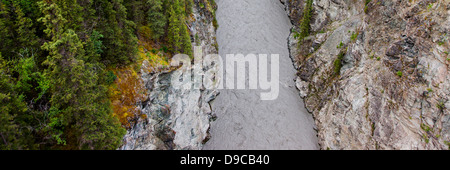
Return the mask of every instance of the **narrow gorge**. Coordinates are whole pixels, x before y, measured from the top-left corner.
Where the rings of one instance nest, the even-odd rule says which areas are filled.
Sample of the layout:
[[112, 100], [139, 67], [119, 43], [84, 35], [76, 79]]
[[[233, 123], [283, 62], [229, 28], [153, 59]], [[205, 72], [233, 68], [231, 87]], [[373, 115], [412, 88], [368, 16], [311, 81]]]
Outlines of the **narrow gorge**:
[[[264, 90], [243, 89], [245, 90], [229, 89], [204, 90], [206, 88], [186, 90], [176, 88], [177, 84], [171, 84], [170, 77], [175, 74], [180, 75], [194, 72], [196, 68], [207, 68], [203, 71], [219, 73], [217, 65], [203, 65], [202, 58], [191, 67], [175, 71], [170, 69], [162, 72], [148, 72], [148, 65], [144, 62], [141, 69], [143, 83], [149, 92], [148, 99], [142, 103], [138, 109], [142, 110], [145, 116], [139, 119], [124, 137], [124, 144], [120, 149], [236, 149], [318, 149], [317, 140], [312, 117], [305, 109], [294, 83], [296, 71], [289, 56], [288, 39], [292, 26], [282, 4], [275, 0], [262, 0], [229, 1], [222, 0], [216, 1], [217, 5], [208, 3], [208, 7], [201, 7], [202, 1], [194, 1], [193, 19], [189, 21], [189, 26], [192, 37], [195, 37], [193, 45], [201, 46], [202, 57], [208, 54], [220, 54], [224, 61], [227, 54], [278, 54], [280, 58], [280, 71], [279, 93], [276, 100], [262, 101], [259, 96]], [[219, 26], [216, 32], [214, 26], [214, 12]]]
[[[218, 9], [216, 15], [218, 22], [217, 39], [219, 47], [219, 53], [223, 60], [227, 61], [227, 54], [256, 54], [279, 54], [279, 93], [277, 99], [264, 101], [260, 99], [260, 94], [265, 90], [247, 89], [226, 89], [220, 90], [220, 95], [212, 102], [213, 114], [217, 115], [217, 120], [211, 123], [211, 140], [205, 144], [204, 149], [318, 149], [317, 140], [312, 117], [305, 109], [294, 83], [296, 71], [289, 56], [288, 44], [287, 40], [292, 26], [282, 4], [276, 0], [217, 0]], [[246, 83], [250, 80], [246, 72]], [[257, 69], [269, 69], [260, 67]]]
[[[248, 89], [220, 89], [176, 90], [169, 80], [172, 74], [183, 74], [194, 71], [196, 67], [207, 68], [203, 71], [218, 73], [217, 65], [205, 65], [200, 62], [187, 69], [157, 73], [143, 73], [142, 77], [151, 94], [141, 107], [148, 118], [140, 120], [126, 135], [121, 149], [202, 149], [206, 150], [251, 149], [448, 149], [450, 144], [450, 79], [449, 68], [450, 0], [440, 0], [385, 1], [379, 0], [355, 1], [351, 0], [218, 0], [205, 6], [200, 1], [195, 1], [194, 14], [189, 24], [193, 45], [201, 46], [204, 55], [218, 53], [225, 62], [228, 54], [279, 54], [279, 93], [277, 99], [268, 101], [260, 100], [260, 94], [268, 90]], [[249, 82], [249, 76], [246, 72], [245, 77]]]
[[450, 150], [450, 0], [94, 0], [0, 0], [0, 150]]

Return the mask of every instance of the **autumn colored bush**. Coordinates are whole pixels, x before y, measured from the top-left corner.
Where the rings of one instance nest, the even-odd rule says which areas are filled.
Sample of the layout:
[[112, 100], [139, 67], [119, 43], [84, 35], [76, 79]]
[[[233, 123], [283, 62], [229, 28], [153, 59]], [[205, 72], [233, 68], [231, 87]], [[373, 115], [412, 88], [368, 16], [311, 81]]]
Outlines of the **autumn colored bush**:
[[[141, 75], [141, 71], [150, 72], [160, 71], [168, 66], [167, 60], [162, 51], [155, 50], [154, 46], [157, 46], [150, 40], [150, 30], [145, 27], [139, 30], [139, 42], [138, 61], [134, 64], [121, 68], [116, 68], [109, 70], [114, 73], [115, 77], [114, 83], [109, 86], [110, 99], [113, 107], [114, 116], [118, 117], [123, 126], [128, 129], [140, 118], [146, 118], [146, 115], [142, 113], [138, 106], [148, 98], [148, 89], [145, 88]], [[140, 69], [143, 64], [145, 65], [142, 70]], [[152, 51], [156, 51], [156, 53], [150, 52]]]
[[129, 128], [135, 123], [140, 116], [145, 116], [141, 112], [139, 108], [137, 107], [139, 103], [145, 100], [147, 94], [142, 81], [140, 77], [136, 71], [130, 66], [125, 68], [112, 70], [117, 78], [114, 83], [109, 88], [110, 95], [110, 99], [112, 103], [113, 111], [113, 115], [119, 118], [120, 121], [124, 127]]

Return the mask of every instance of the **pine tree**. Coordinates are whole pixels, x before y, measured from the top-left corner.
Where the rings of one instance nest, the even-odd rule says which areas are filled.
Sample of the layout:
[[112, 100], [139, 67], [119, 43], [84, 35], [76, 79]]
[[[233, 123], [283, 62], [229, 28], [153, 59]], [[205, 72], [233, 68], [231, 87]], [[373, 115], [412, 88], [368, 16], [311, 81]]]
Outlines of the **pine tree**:
[[169, 34], [168, 32], [169, 43], [171, 46], [171, 51], [176, 54], [182, 52], [187, 55], [192, 56], [192, 48], [191, 39], [188, 29], [187, 31], [187, 27], [185, 19], [184, 3], [180, 3], [179, 0], [174, 0], [172, 5], [170, 6], [169, 19]]
[[168, 35], [169, 43], [171, 46], [169, 50], [173, 52], [174, 54], [179, 53], [182, 48], [182, 40], [180, 36], [180, 29], [179, 10], [178, 6], [179, 6], [178, 0], [173, 0], [174, 4], [170, 5], [170, 9], [169, 16], [170, 14], [169, 21], [169, 26]]
[[127, 9], [127, 19], [134, 22], [137, 26], [140, 26], [142, 24], [144, 24], [146, 8], [145, 1], [143, 0], [128, 0], [123, 2], [124, 7]]
[[17, 39], [18, 41], [16, 47], [21, 48], [20, 50], [27, 49], [37, 49], [38, 38], [35, 34], [35, 29], [33, 28], [33, 24], [31, 19], [25, 16], [25, 15], [18, 3], [14, 3], [13, 5], [15, 9], [16, 18], [15, 27], [15, 31], [17, 35], [16, 41]]
[[[6, 52], [7, 60], [0, 59], [0, 69], [2, 73], [0, 84], [0, 97], [0, 102], [1, 121], [0, 129], [5, 130], [2, 128], [9, 129], [7, 132], [1, 132], [0, 141], [2, 141], [2, 134], [6, 141], [2, 142], [10, 149], [34, 149], [38, 146], [34, 143], [35, 135], [39, 133], [39, 123], [45, 124], [46, 121], [38, 122], [40, 115], [35, 110], [29, 109], [39, 107], [35, 102], [39, 100], [39, 95], [43, 93], [39, 82], [42, 77], [42, 73], [39, 69], [36, 60], [40, 54], [39, 49], [38, 38], [35, 33], [40, 25], [33, 23], [32, 17], [38, 16], [39, 11], [32, 11], [36, 5], [34, 0], [27, 1], [3, 0], [0, 3], [0, 41], [1, 43], [0, 52]], [[0, 148], [5, 148], [1, 145]]]
[[303, 17], [300, 24], [300, 33], [298, 39], [302, 41], [305, 38], [310, 34], [310, 23], [313, 10], [312, 3], [313, 5], [313, 0], [307, 0], [303, 13]]
[[193, 3], [194, 5], [193, 0], [184, 0], [185, 2], [185, 9], [186, 17], [190, 17], [189, 16], [193, 11], [192, 12], [193, 5]]
[[49, 55], [44, 63], [49, 66], [46, 74], [53, 84], [51, 88], [52, 95], [50, 100], [51, 106], [49, 113], [50, 119], [48, 130], [54, 139], [61, 148], [70, 149], [115, 149], [119, 146], [121, 139], [125, 132], [116, 118], [112, 116], [106, 94], [106, 88], [99, 83], [98, 70], [103, 68], [95, 63], [84, 62], [86, 58], [84, 47], [77, 34], [71, 28], [67, 28], [71, 24], [64, 24], [68, 21], [63, 17], [61, 8], [56, 4], [50, 1], [46, 0], [40, 2], [40, 7], [45, 15], [41, 20], [47, 27], [45, 32], [51, 38], [51, 42], [47, 42], [41, 47], [48, 51]]
[[78, 28], [80, 29], [75, 29], [73, 28], [78, 35], [79, 38], [84, 42], [89, 41], [90, 38], [91, 40], [91, 36], [96, 29], [97, 29], [100, 18], [97, 14], [96, 16], [96, 11], [101, 9], [96, 9], [96, 6], [93, 4], [97, 1], [87, 0], [77, 0], [78, 5], [76, 6], [80, 6], [80, 9], [76, 11], [81, 14], [80, 17], [82, 19], [78, 24]]
[[193, 54], [192, 49], [191, 39], [188, 29], [187, 31], [187, 26], [183, 23], [185, 23], [183, 18], [182, 20], [183, 20], [180, 27], [181, 29], [180, 33], [182, 34], [183, 48], [183, 53], [192, 57], [193, 57], [192, 52]]
[[152, 37], [154, 40], [158, 40], [163, 36], [165, 32], [165, 28], [167, 21], [165, 16], [163, 12], [163, 4], [162, 0], [148, 0], [147, 2], [150, 7], [150, 9], [148, 11], [148, 21], [150, 28], [152, 31]]
[[112, 116], [111, 106], [106, 84], [107, 80], [106, 68], [124, 66], [135, 61], [137, 49], [136, 26], [149, 26], [153, 41], [167, 44], [172, 53], [183, 53], [192, 55], [190, 34], [186, 22], [193, 4], [191, 0], [131, 0], [127, 1], [117, 0], [0, 0], [0, 52], [7, 60], [0, 59], [0, 149], [117, 149], [125, 132], [116, 118]]
[[18, 94], [15, 90], [13, 80], [7, 70], [6, 62], [2, 57], [0, 52], [0, 150], [11, 149], [27, 149], [26, 136], [24, 136], [20, 127], [15, 120], [15, 119], [18, 114], [22, 114], [27, 111], [27, 107], [25, 103], [22, 96]]
[[191, 38], [189, 32], [187, 28], [185, 16], [187, 10], [185, 6], [187, 2], [188, 1], [182, 0], [180, 1], [184, 3], [180, 3], [176, 6], [177, 8], [177, 9], [179, 20], [180, 35], [181, 37], [183, 53], [192, 57], [192, 49]]
[[12, 26], [13, 25], [13, 20], [10, 14], [10, 11], [7, 5], [2, 1], [0, 1], [0, 41], [3, 45], [0, 45], [0, 53], [1, 53], [9, 58], [11, 58], [14, 54], [15, 45], [13, 39], [14, 41], [14, 35]]
[[112, 0], [111, 2], [107, 0], [98, 0], [94, 6], [98, 7], [97, 13], [94, 15], [100, 16], [99, 25], [97, 31], [104, 36], [103, 39], [103, 44], [107, 50], [102, 53], [102, 62], [107, 65], [116, 65], [123, 66], [135, 61], [137, 52], [137, 39], [134, 33], [135, 23], [127, 19], [127, 14], [126, 9], [123, 5], [122, 0]]

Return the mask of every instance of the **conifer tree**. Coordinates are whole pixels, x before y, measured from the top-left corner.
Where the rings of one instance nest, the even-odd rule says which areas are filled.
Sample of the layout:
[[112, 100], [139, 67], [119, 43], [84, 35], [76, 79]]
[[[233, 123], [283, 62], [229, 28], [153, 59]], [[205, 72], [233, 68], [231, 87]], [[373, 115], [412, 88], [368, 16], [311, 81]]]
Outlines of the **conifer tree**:
[[107, 87], [108, 78], [106, 69], [129, 65], [136, 60], [137, 48], [136, 30], [137, 26], [148, 26], [151, 37], [156, 43], [161, 43], [163, 51], [167, 51], [166, 44], [172, 54], [183, 53], [192, 56], [192, 49], [190, 33], [186, 18], [190, 16], [193, 3], [191, 0], [32, 0], [0, 0], [0, 53], [4, 58], [0, 57], [0, 149], [115, 149], [119, 146], [125, 132], [117, 118], [113, 117]]
[[185, 9], [186, 17], [190, 17], [189, 16], [192, 12], [193, 5], [193, 3], [194, 5], [193, 0], [184, 0], [185, 2]]
[[98, 66], [94, 63], [90, 63], [83, 61], [86, 59], [83, 45], [78, 36], [71, 28], [66, 28], [71, 25], [64, 23], [69, 22], [61, 15], [62, 11], [57, 4], [47, 0], [39, 2], [40, 7], [45, 15], [40, 19], [47, 27], [45, 32], [51, 38], [51, 42], [47, 42], [41, 47], [48, 51], [49, 55], [44, 63], [49, 66], [46, 73], [53, 84], [51, 88], [52, 95], [50, 100], [51, 108], [49, 112], [50, 120], [48, 130], [57, 143], [61, 148], [74, 149], [116, 149], [120, 143], [121, 139], [125, 132], [116, 118], [112, 117], [111, 111], [107, 99], [105, 87], [98, 83]]
[[188, 9], [185, 6], [187, 2], [186, 0], [181, 0], [182, 3], [177, 4], [178, 12], [180, 33], [179, 33], [181, 37], [183, 53], [188, 55], [192, 57], [192, 47], [190, 34], [187, 28], [186, 20], [186, 16], [185, 15]]
[[107, 0], [98, 0], [94, 6], [98, 6], [101, 10], [97, 10], [95, 15], [101, 16], [100, 17], [98, 28], [99, 33], [103, 35], [103, 44], [107, 50], [102, 53], [102, 62], [108, 65], [114, 65], [123, 66], [135, 61], [137, 52], [137, 39], [134, 33], [135, 23], [127, 19], [127, 14], [126, 9], [123, 5], [122, 0], [112, 0], [111, 2]]
[[173, 4], [171, 6], [170, 4], [170, 9], [169, 16], [170, 14], [169, 21], [169, 26], [168, 35], [169, 43], [171, 46], [169, 50], [173, 52], [174, 54], [179, 53], [182, 48], [182, 40], [180, 36], [180, 21], [179, 12], [180, 14], [179, 7], [178, 9], [179, 4], [178, 0], [173, 0]]
[[147, 2], [150, 7], [148, 11], [148, 19], [150, 28], [152, 31], [152, 37], [154, 40], [158, 40], [163, 36], [165, 32], [165, 28], [167, 21], [165, 16], [163, 12], [163, 4], [162, 0], [148, 0]]
[[28, 147], [25, 142], [26, 135], [24, 136], [20, 127], [15, 120], [16, 115], [21, 114], [27, 111], [27, 108], [22, 96], [18, 94], [15, 90], [15, 86], [11, 76], [8, 72], [6, 62], [2, 57], [0, 52], [0, 150], [11, 149], [27, 149]]
[[38, 40], [35, 34], [35, 29], [33, 28], [33, 24], [31, 19], [25, 16], [25, 15], [18, 3], [14, 3], [13, 5], [15, 9], [16, 18], [15, 25], [15, 31], [17, 35], [15, 40], [18, 40], [16, 47], [21, 48], [38, 48], [36, 47], [37, 43], [37, 39]]
[[2, 1], [0, 1], [0, 41], [2, 44], [0, 47], [0, 54], [1, 52], [4, 56], [8, 56], [4, 58], [11, 58], [11, 56], [13, 56], [14, 47], [15, 47], [13, 39], [14, 37], [12, 25], [14, 25], [10, 13], [10, 11], [7, 5]]
[[145, 13], [147, 12], [146, 7], [147, 9], [145, 2], [146, 4], [145, 0], [127, 0], [122, 2], [124, 6], [127, 10], [127, 19], [134, 22], [135, 24], [139, 26], [142, 24], [144, 24], [145, 16], [146, 16]]
[[300, 24], [300, 33], [298, 37], [298, 39], [302, 41], [305, 38], [310, 34], [310, 23], [313, 10], [312, 6], [313, 2], [313, 0], [307, 0], [306, 3], [303, 13], [303, 17]]
[[192, 50], [191, 38], [188, 29], [187, 31], [187, 26], [185, 24], [184, 19], [181, 20], [184, 22], [182, 22], [180, 27], [181, 29], [180, 33], [182, 34], [183, 48], [183, 53], [192, 57], [193, 57], [192, 54], [193, 53]]

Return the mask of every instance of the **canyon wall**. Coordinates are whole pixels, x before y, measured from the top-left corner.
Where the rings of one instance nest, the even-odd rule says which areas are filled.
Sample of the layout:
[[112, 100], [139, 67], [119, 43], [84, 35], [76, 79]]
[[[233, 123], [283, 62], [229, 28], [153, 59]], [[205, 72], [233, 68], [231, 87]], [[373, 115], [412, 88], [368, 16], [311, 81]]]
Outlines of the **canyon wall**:
[[450, 133], [450, 54], [449, 38], [450, 32], [450, 0], [375, 0], [367, 1], [345, 0], [313, 0], [310, 27], [310, 34], [302, 40], [297, 39], [300, 28], [306, 0], [281, 0], [294, 26], [289, 39], [290, 53], [298, 71], [296, 85], [308, 111], [313, 114], [318, 130], [319, 146], [323, 149], [449, 149]]
[[[209, 102], [218, 95], [218, 91], [212, 88], [203, 86], [203, 81], [207, 81], [205, 77], [200, 80], [200, 88], [183, 89], [183, 83], [171, 83], [172, 75], [194, 74], [195, 68], [213, 74], [218, 71], [218, 66], [213, 63], [207, 65], [203, 65], [203, 57], [207, 54], [217, 54], [217, 47], [214, 20], [214, 12], [216, 5], [208, 1], [194, 0], [194, 5], [192, 14], [187, 22], [191, 36], [192, 46], [201, 46], [202, 54], [197, 59], [195, 63], [188, 67], [157, 69], [162, 71], [150, 71], [148, 62], [144, 61], [141, 67], [141, 77], [144, 85], [148, 92], [147, 99], [140, 104], [139, 108], [143, 114], [126, 134], [123, 140], [124, 145], [118, 148], [124, 150], [187, 149], [201, 149], [203, 145], [209, 138], [209, 134], [210, 122], [215, 118], [211, 114], [211, 108]], [[194, 82], [190, 85], [194, 86]]]

